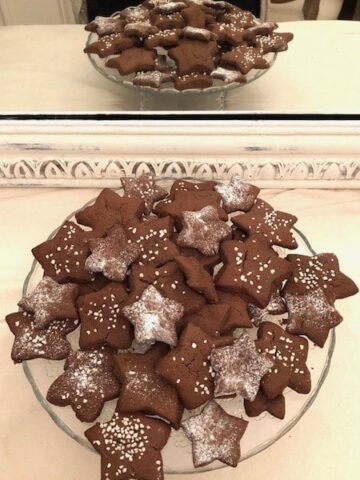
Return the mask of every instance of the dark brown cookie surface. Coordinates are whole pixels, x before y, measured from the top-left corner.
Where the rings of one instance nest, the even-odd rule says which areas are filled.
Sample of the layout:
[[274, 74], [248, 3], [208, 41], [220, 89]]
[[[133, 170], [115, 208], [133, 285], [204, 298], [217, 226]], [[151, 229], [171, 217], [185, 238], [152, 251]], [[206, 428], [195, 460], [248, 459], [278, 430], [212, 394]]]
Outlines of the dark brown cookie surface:
[[218, 51], [217, 43], [213, 41], [206, 42], [199, 40], [195, 40], [183, 39], [178, 46], [172, 48], [168, 51], [169, 57], [175, 61], [178, 67], [178, 72], [180, 76], [195, 73], [205, 73], [209, 74], [215, 67], [214, 58]]
[[221, 65], [225, 67], [233, 67], [238, 70], [244, 75], [248, 73], [253, 69], [264, 69], [269, 68], [269, 63], [263, 58], [261, 50], [259, 48], [251, 47], [244, 45], [240, 45], [232, 49], [230, 52], [224, 53], [221, 58]]
[[178, 429], [180, 425], [183, 409], [174, 387], [164, 381], [155, 371], [156, 363], [170, 350], [165, 344], [158, 343], [144, 354], [126, 353], [121, 353], [115, 356], [115, 372], [119, 379], [121, 386], [117, 408], [117, 412], [144, 412], [151, 415], [156, 415], [170, 422], [174, 428]]
[[224, 304], [217, 304], [215, 305], [205, 305], [195, 313], [188, 315], [184, 318], [184, 325], [191, 323], [201, 328], [206, 333], [211, 336], [219, 336], [223, 334], [231, 332], [232, 328], [229, 324], [230, 312], [231, 308], [230, 305]]
[[109, 68], [113, 68], [118, 70], [121, 75], [129, 75], [129, 74], [141, 71], [150, 71], [155, 69], [156, 65], [155, 61], [156, 55], [156, 50], [149, 50], [142, 47], [133, 47], [123, 51], [117, 56], [109, 59], [106, 64]]
[[306, 364], [308, 352], [308, 344], [307, 339], [287, 333], [279, 326], [270, 322], [263, 322], [258, 329], [258, 338], [256, 345], [259, 352], [266, 353], [273, 360], [274, 364], [270, 372], [265, 375], [261, 381], [261, 387], [267, 398], [273, 399], [280, 395], [287, 386], [299, 393], [306, 394], [310, 392], [311, 388], [311, 379], [310, 372]]
[[211, 303], [217, 303], [219, 299], [213, 283], [213, 278], [205, 269], [196, 258], [194, 258], [183, 256], [176, 256], [175, 260], [180, 269], [185, 275], [187, 284], [193, 289], [204, 295], [207, 300]]
[[115, 349], [122, 349], [129, 348], [133, 339], [133, 332], [131, 326], [122, 313], [122, 309], [128, 296], [122, 283], [111, 282], [100, 290], [79, 297], [77, 302], [79, 314], [81, 321], [79, 344], [82, 349], [86, 349], [106, 345]]
[[11, 331], [15, 336], [12, 349], [11, 356], [12, 360], [17, 363], [38, 358], [43, 358], [53, 360], [61, 360], [67, 357], [71, 350], [70, 344], [66, 339], [66, 335], [76, 329], [79, 325], [79, 319], [70, 320], [66, 319], [53, 321], [46, 327], [40, 330], [37, 327], [31, 314], [24, 312], [18, 312], [7, 315], [6, 321]]
[[220, 195], [223, 203], [223, 207], [228, 214], [239, 210], [244, 211], [248, 211], [252, 208], [260, 190], [259, 188], [253, 185], [243, 182], [240, 175], [234, 175], [229, 183], [230, 184], [220, 184], [215, 187], [215, 189]]
[[244, 400], [244, 405], [246, 413], [249, 417], [255, 417], [266, 411], [270, 413], [273, 416], [280, 419], [284, 419], [285, 415], [285, 397], [281, 394], [271, 400], [268, 399], [260, 389], [254, 401]]
[[193, 446], [193, 460], [195, 467], [207, 465], [215, 460], [218, 460], [230, 466], [235, 467], [238, 463], [240, 459], [240, 441], [247, 427], [248, 422], [240, 418], [232, 416], [226, 413], [224, 409], [214, 401], [211, 401], [199, 415], [190, 418], [184, 421], [182, 425]]
[[64, 373], [55, 380], [50, 387], [47, 394], [47, 400], [51, 403], [58, 406], [65, 406], [70, 405], [74, 411], [78, 419], [84, 422], [92, 422], [97, 418], [101, 411], [105, 402], [117, 397], [119, 390], [119, 385], [117, 380], [113, 373], [112, 353], [110, 349], [102, 348], [85, 351], [77, 351], [70, 354], [65, 363], [64, 369]]
[[22, 309], [33, 314], [35, 326], [40, 329], [48, 326], [53, 320], [68, 319], [72, 320], [77, 319], [78, 315], [75, 304], [75, 301], [78, 295], [79, 289], [78, 285], [74, 284], [59, 284], [51, 278], [45, 276], [31, 293], [23, 297], [18, 304]]
[[159, 480], [164, 479], [161, 451], [166, 444], [170, 435], [171, 429], [165, 422], [138, 414], [121, 413], [115, 412], [111, 420], [105, 423], [98, 423], [86, 431], [85, 435], [93, 446], [101, 454], [101, 480], [130, 480], [134, 479]]
[[214, 375], [209, 361], [211, 350], [216, 346], [227, 345], [232, 342], [232, 337], [212, 337], [208, 335], [195, 325], [189, 323], [185, 328], [179, 339], [178, 346], [161, 359], [157, 366], [157, 372], [167, 381], [175, 387], [180, 398], [185, 408], [190, 409], [197, 408], [213, 397], [214, 386], [213, 379]]
[[94, 42], [87, 46], [84, 50], [85, 53], [96, 54], [100, 57], [103, 58], [107, 57], [111, 55], [117, 54], [126, 49], [133, 47], [135, 44], [134, 40], [126, 36], [122, 33], [114, 33], [101, 37], [98, 41]]
[[152, 175], [148, 174], [143, 174], [139, 177], [122, 177], [121, 182], [126, 196], [133, 197], [141, 198], [145, 203], [146, 212], [150, 213], [152, 209], [154, 203], [165, 198], [168, 194], [166, 190], [156, 184], [155, 179]]

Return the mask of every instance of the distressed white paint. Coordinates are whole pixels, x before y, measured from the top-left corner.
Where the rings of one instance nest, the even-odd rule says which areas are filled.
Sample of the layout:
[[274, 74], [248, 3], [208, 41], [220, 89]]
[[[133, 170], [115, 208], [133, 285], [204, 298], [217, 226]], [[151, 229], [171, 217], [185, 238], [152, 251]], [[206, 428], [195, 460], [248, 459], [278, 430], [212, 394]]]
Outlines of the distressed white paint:
[[240, 173], [246, 180], [255, 180], [260, 186], [273, 187], [360, 188], [360, 123], [313, 122], [197, 122], [141, 122], [59, 122], [10, 123], [0, 125], [0, 186], [32, 185], [81, 187], [117, 185], [120, 174], [134, 175], [148, 170], [159, 176], [195, 176], [202, 179], [225, 178], [234, 173]]

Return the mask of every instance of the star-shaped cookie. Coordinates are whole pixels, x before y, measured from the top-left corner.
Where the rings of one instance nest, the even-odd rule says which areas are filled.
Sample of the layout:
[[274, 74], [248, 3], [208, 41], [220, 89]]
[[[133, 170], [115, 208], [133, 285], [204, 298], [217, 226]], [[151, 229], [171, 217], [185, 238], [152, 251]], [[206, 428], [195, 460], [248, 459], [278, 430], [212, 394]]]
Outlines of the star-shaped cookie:
[[100, 36], [107, 35], [123, 31], [124, 22], [117, 16], [107, 17], [101, 16], [97, 16], [93, 21], [86, 25], [85, 30], [92, 32], [96, 32]]
[[12, 360], [17, 363], [38, 358], [44, 358], [52, 360], [60, 360], [66, 358], [71, 350], [70, 344], [66, 339], [67, 335], [78, 327], [79, 323], [79, 319], [71, 320], [66, 319], [62, 320], [56, 320], [52, 322], [46, 327], [40, 330], [37, 328], [32, 315], [26, 312], [18, 312], [7, 315], [6, 321], [11, 331], [15, 336], [11, 354]]
[[122, 33], [113, 33], [108, 35], [102, 36], [99, 40], [88, 45], [84, 50], [85, 53], [96, 54], [100, 57], [103, 58], [119, 53], [125, 49], [133, 47], [135, 43], [133, 39], [126, 36]]
[[226, 184], [220, 184], [215, 186], [215, 190], [220, 194], [223, 203], [223, 207], [228, 214], [239, 210], [244, 211], [249, 211], [252, 207], [261, 189], [253, 185], [243, 182], [240, 175], [234, 175], [231, 179], [230, 183]]
[[308, 349], [308, 343], [306, 339], [288, 333], [275, 323], [269, 322], [263, 322], [258, 329], [258, 339], [256, 342], [256, 346], [259, 352], [267, 354], [274, 364], [271, 370], [261, 379], [261, 386], [264, 393], [268, 399], [273, 399], [280, 395], [287, 386], [299, 393], [306, 394], [310, 392], [311, 388], [311, 379], [310, 372], [306, 364]]
[[86, 437], [101, 456], [101, 480], [128, 480], [133, 479], [156, 480], [164, 480], [161, 452], [167, 442], [172, 429], [165, 422], [139, 414], [120, 413], [116, 411], [110, 421], [105, 423], [98, 423], [84, 432]]
[[196, 248], [201, 254], [208, 256], [214, 255], [218, 253], [220, 244], [221, 241], [231, 236], [231, 227], [219, 218], [217, 210], [212, 206], [207, 206], [196, 212], [188, 211], [183, 211], [183, 227], [177, 239], [177, 243], [179, 246]]
[[234, 240], [224, 241], [221, 246], [221, 252], [224, 263], [224, 265], [217, 274], [215, 283], [217, 287], [231, 293], [242, 295], [243, 299], [264, 309], [268, 304], [273, 293], [291, 273], [291, 263], [281, 258], [265, 243], [261, 240], [251, 238], [243, 242]]
[[205, 466], [214, 461], [218, 460], [230, 466], [235, 467], [238, 463], [240, 459], [240, 441], [246, 430], [248, 422], [240, 418], [227, 414], [223, 408], [214, 401], [211, 401], [203, 410], [200, 414], [185, 420], [182, 424], [186, 434], [192, 442], [193, 454], [193, 460], [195, 467]]
[[263, 54], [271, 52], [277, 52], [286, 51], [288, 48], [288, 44], [294, 37], [292, 33], [270, 33], [272, 34], [257, 37], [254, 42], [255, 46], [259, 48]]
[[94, 239], [89, 240], [89, 246], [92, 254], [86, 260], [85, 265], [86, 269], [92, 272], [103, 273], [104, 276], [110, 280], [121, 282], [125, 279], [129, 266], [138, 258], [141, 252], [138, 245], [128, 240], [122, 227], [115, 227], [106, 238]]
[[167, 197], [168, 193], [165, 189], [156, 184], [154, 175], [149, 174], [143, 174], [139, 177], [124, 177], [120, 179], [126, 196], [140, 198], [144, 200], [145, 204], [146, 213], [150, 213], [154, 204], [154, 203]]
[[60, 283], [68, 282], [85, 283], [93, 280], [93, 274], [89, 272], [85, 269], [85, 262], [90, 252], [87, 242], [90, 238], [99, 238], [99, 233], [94, 231], [85, 231], [73, 222], [67, 220], [59, 229], [54, 237], [32, 249], [32, 252], [34, 256], [44, 269], [44, 275], [52, 278]]
[[180, 427], [180, 423], [183, 411], [183, 407], [180, 402], [174, 387], [164, 381], [155, 371], [155, 367], [157, 363], [170, 349], [164, 344], [158, 343], [144, 354], [130, 353], [120, 353], [114, 357], [115, 372], [120, 381], [121, 386], [117, 408], [117, 412], [144, 412], [151, 415], [156, 415], [170, 422], [173, 427], [177, 429]]
[[145, 209], [144, 201], [139, 198], [122, 197], [110, 189], [107, 188], [102, 190], [93, 204], [77, 212], [75, 216], [78, 223], [92, 228], [92, 229], [102, 233], [107, 233], [114, 227], [118, 225], [125, 225], [130, 221], [137, 219], [144, 213]]
[[58, 406], [71, 406], [79, 420], [85, 422], [92, 422], [98, 417], [106, 401], [116, 398], [119, 392], [119, 384], [113, 372], [112, 350], [103, 347], [98, 349], [72, 352], [67, 359], [64, 366], [64, 373], [55, 380], [50, 387], [47, 394], [47, 400], [51, 403]]
[[258, 353], [254, 342], [245, 332], [241, 337], [237, 338], [232, 345], [225, 347], [214, 349], [211, 353], [211, 365], [215, 373], [215, 397], [230, 396], [236, 394], [253, 401], [257, 395], [262, 377], [271, 369], [273, 363], [266, 355]]
[[78, 295], [79, 287], [75, 284], [59, 284], [51, 278], [45, 276], [31, 293], [23, 297], [18, 304], [22, 309], [33, 314], [35, 326], [39, 329], [47, 327], [53, 320], [68, 319], [72, 320], [77, 319], [78, 315], [76, 310], [75, 301]]
[[329, 331], [341, 323], [343, 319], [337, 310], [331, 305], [322, 289], [318, 288], [310, 291], [302, 295], [293, 295], [290, 293], [285, 293], [285, 300], [288, 312], [288, 317], [286, 329], [289, 333], [300, 335], [305, 335], [317, 345], [323, 347], [328, 337]]
[[254, 326], [258, 327], [262, 321], [264, 321], [268, 315], [276, 315], [285, 314], [287, 311], [287, 309], [284, 301], [280, 294], [279, 290], [276, 290], [272, 295], [268, 304], [265, 308], [260, 308], [252, 304], [248, 304], [248, 309], [249, 315]]
[[179, 253], [177, 247], [174, 242], [170, 240], [174, 227], [174, 222], [170, 217], [156, 218], [150, 217], [141, 222], [134, 221], [127, 224], [126, 233], [129, 240], [139, 246], [141, 253], [139, 257], [138, 262], [142, 265], [150, 264], [154, 266], [160, 266], [174, 259]]
[[261, 389], [260, 389], [254, 401], [244, 400], [244, 405], [246, 413], [249, 417], [255, 417], [266, 411], [276, 418], [283, 419], [285, 416], [285, 397], [281, 394], [274, 398], [275, 399], [270, 400], [265, 396]]
[[221, 65], [225, 67], [231, 66], [238, 70], [245, 75], [253, 69], [265, 69], [269, 68], [269, 64], [262, 55], [260, 48], [250, 47], [246, 45], [240, 45], [227, 52], [222, 54], [221, 61]]
[[237, 328], [252, 328], [252, 323], [247, 309], [248, 303], [239, 295], [235, 295], [228, 292], [222, 291], [217, 289], [217, 291], [220, 303], [230, 306], [230, 310], [229, 317], [227, 321], [227, 327], [230, 332]]
[[140, 343], [153, 343], [157, 341], [166, 343], [174, 347], [177, 343], [177, 339], [176, 328], [182, 318], [184, 311], [184, 307], [178, 302], [165, 298], [153, 285], [149, 285], [144, 291], [138, 301], [123, 308], [123, 312], [126, 318], [134, 325], [135, 331], [135, 338]]
[[251, 209], [248, 213], [238, 215], [232, 218], [232, 222], [251, 237], [258, 236], [263, 237], [271, 245], [282, 246], [289, 249], [293, 249], [297, 248], [297, 243], [291, 231], [293, 226], [297, 220], [296, 216], [283, 212], [274, 210], [267, 202], [257, 199]]
[[214, 386], [213, 379], [214, 374], [209, 361], [211, 351], [214, 347], [228, 345], [233, 341], [232, 337], [212, 337], [207, 334], [198, 327], [189, 323], [184, 329], [179, 339], [178, 346], [162, 358], [158, 363], [156, 371], [168, 382], [174, 386], [185, 408], [192, 409], [199, 407], [213, 397]]
[[339, 263], [337, 258], [334, 254], [328, 253], [323, 253], [312, 257], [304, 255], [300, 255], [292, 254], [287, 256], [287, 259], [291, 264], [293, 268], [293, 273], [285, 287], [285, 292], [296, 294], [305, 294], [320, 287], [325, 294], [330, 304], [333, 304], [335, 300], [354, 295], [358, 292], [358, 288], [354, 282], [340, 271]]
[[200, 263], [196, 258], [194, 258], [183, 256], [176, 256], [175, 260], [180, 269], [184, 274], [186, 278], [186, 283], [193, 289], [203, 294], [210, 303], [217, 303], [219, 299], [213, 283], [213, 277], [209, 273]]
[[212, 181], [196, 182], [192, 182], [181, 179], [177, 179], [179, 180], [175, 180], [171, 187], [170, 192], [169, 198], [174, 201], [176, 193], [180, 191], [183, 192], [187, 192], [210, 191], [214, 191], [214, 189], [217, 184], [216, 182]]
[[206, 334], [213, 336], [219, 336], [225, 333], [230, 334], [232, 327], [229, 328], [229, 321], [231, 306], [226, 304], [217, 304], [213, 305], [209, 304], [202, 307], [201, 309], [194, 313], [184, 317], [184, 325], [191, 323], [201, 328]]
[[119, 55], [114, 57], [110, 57], [106, 64], [107, 67], [117, 69], [121, 75], [127, 75], [141, 71], [150, 71], [156, 69], [156, 50], [149, 50], [145, 48], [141, 47], [132, 47], [122, 51]]
[[175, 61], [177, 65], [179, 75], [186, 75], [192, 73], [210, 73], [215, 67], [214, 58], [217, 54], [218, 50], [217, 43], [213, 41], [205, 42], [200, 40], [188, 39], [183, 39], [179, 44], [179, 45], [168, 50], [169, 57]]
[[100, 290], [95, 292], [89, 293], [78, 298], [77, 304], [81, 323], [79, 343], [81, 349], [91, 348], [106, 345], [115, 349], [122, 349], [129, 348], [133, 339], [133, 334], [132, 327], [122, 313], [122, 309], [128, 296], [123, 283], [111, 282]]

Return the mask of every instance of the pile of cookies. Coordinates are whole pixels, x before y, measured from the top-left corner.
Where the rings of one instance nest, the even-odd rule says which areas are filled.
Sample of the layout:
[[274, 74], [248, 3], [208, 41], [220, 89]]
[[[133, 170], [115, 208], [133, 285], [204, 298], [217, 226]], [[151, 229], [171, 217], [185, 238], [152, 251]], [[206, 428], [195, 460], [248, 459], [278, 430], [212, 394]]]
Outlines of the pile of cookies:
[[[248, 419], [265, 411], [282, 420], [285, 415], [285, 387], [304, 395], [311, 391], [311, 377], [307, 362], [309, 340], [323, 348], [330, 330], [343, 320], [333, 305], [335, 300], [355, 294], [358, 290], [353, 281], [341, 272], [335, 254], [325, 253], [311, 257], [294, 253], [281, 258], [276, 248], [296, 249], [297, 245], [292, 229], [297, 219], [293, 215], [276, 210], [258, 197], [259, 189], [234, 176], [229, 183], [174, 181], [169, 192], [157, 184], [153, 176], [145, 174], [137, 178], [122, 178], [123, 197], [109, 189], [103, 190], [94, 202], [76, 213], [76, 221], [66, 221], [52, 238], [34, 248], [32, 253], [44, 270], [43, 278], [33, 291], [19, 301], [20, 311], [7, 316], [6, 320], [15, 337], [11, 356], [15, 363], [38, 358], [65, 360], [64, 371], [49, 387], [46, 400], [57, 406], [70, 406], [81, 422], [95, 422], [107, 400], [118, 398], [116, 409], [110, 422], [94, 424], [84, 433], [101, 457], [101, 476], [103, 480], [140, 479], [159, 480], [163, 478], [162, 451], [173, 429], [183, 428], [192, 443], [194, 467], [199, 467], [217, 460], [236, 467], [240, 458], [240, 439], [251, 426]], [[236, 396], [244, 404], [248, 420], [227, 414], [215, 399]], [[79, 348], [73, 351], [66, 335], [79, 328]], [[191, 410], [202, 407], [202, 412], [183, 420], [184, 409]], [[129, 347], [140, 344], [144, 353]], [[270, 317], [283, 313], [280, 322]]]
[[86, 26], [86, 30], [97, 34], [99, 38], [84, 49], [86, 53], [98, 55], [106, 60], [106, 67], [117, 69], [119, 73], [135, 85], [159, 88], [166, 84], [173, 85], [177, 90], [196, 89], [204, 89], [212, 86], [214, 80], [219, 85], [237, 82], [242, 83], [246, 82], [246, 75], [253, 69], [268, 69], [270, 65], [265, 54], [286, 50], [293, 37], [292, 33], [279, 33], [275, 31], [279, 26], [274, 23], [260, 23], [253, 14], [222, 0], [145, 0], [140, 6], [126, 8], [110, 17], [97, 17]]

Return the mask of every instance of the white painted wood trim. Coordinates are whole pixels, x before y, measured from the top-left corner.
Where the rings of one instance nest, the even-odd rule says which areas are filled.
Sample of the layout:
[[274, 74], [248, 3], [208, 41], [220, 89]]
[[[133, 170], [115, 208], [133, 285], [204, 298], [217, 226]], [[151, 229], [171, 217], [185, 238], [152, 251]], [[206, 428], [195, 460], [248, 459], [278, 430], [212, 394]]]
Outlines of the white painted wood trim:
[[265, 121], [231, 122], [190, 121], [186, 122], [119, 122], [53, 121], [23, 122], [15, 121], [0, 124], [0, 186], [31, 186], [36, 185], [69, 187], [116, 186], [120, 175], [134, 175], [148, 170], [160, 177], [171, 176], [190, 176], [205, 179], [216, 178], [225, 179], [235, 172], [263, 187], [310, 188], [360, 188], [360, 123], [318, 122], [269, 122]]

